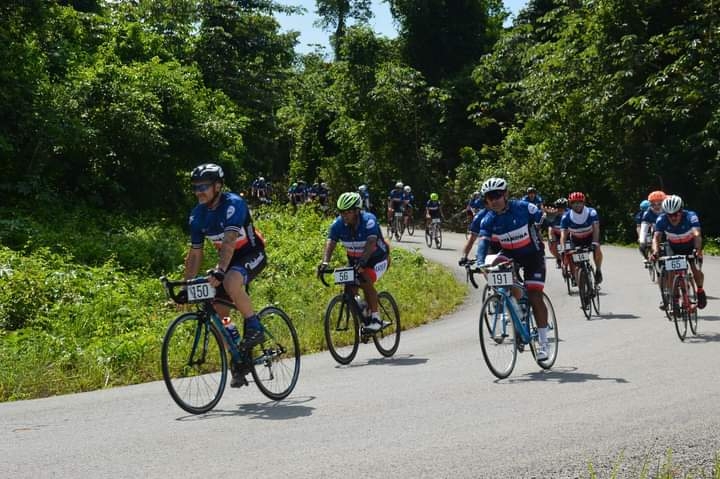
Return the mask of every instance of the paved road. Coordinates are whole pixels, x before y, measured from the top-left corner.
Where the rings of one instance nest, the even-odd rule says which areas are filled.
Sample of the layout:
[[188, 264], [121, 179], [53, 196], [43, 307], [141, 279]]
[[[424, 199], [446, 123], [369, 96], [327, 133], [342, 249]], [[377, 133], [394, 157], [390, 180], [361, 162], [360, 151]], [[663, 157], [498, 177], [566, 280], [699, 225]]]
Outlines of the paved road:
[[[619, 477], [638, 477], [630, 472], [648, 455], [655, 466], [670, 446], [676, 463], [709, 468], [720, 445], [720, 372], [720, 301], [712, 297], [701, 316], [699, 336], [680, 343], [672, 326], [657, 309], [657, 292], [640, 266], [637, 251], [606, 246], [601, 317], [586, 321], [579, 309], [579, 299], [565, 294], [559, 273], [551, 267], [548, 271], [547, 290], [555, 305], [561, 339], [559, 356], [553, 371], [541, 372], [527, 352], [521, 355], [512, 377], [498, 382], [485, 367], [476, 335], [479, 293], [474, 290], [463, 308], [436, 322], [403, 334], [397, 357], [382, 360], [371, 345], [363, 346], [350, 367], [338, 367], [327, 353], [304, 357], [299, 385], [286, 402], [269, 402], [253, 388], [228, 389], [217, 408], [205, 416], [188, 416], [173, 403], [161, 382], [47, 399], [0, 404], [0, 477], [16, 478], [143, 477], [173, 478], [225, 476], [279, 478], [408, 478], [587, 477], [588, 462], [605, 472], [624, 451]], [[402, 242], [455, 269], [463, 236], [446, 234], [444, 250], [428, 250], [419, 235]], [[711, 296], [720, 278], [720, 258], [707, 258], [705, 266]]]

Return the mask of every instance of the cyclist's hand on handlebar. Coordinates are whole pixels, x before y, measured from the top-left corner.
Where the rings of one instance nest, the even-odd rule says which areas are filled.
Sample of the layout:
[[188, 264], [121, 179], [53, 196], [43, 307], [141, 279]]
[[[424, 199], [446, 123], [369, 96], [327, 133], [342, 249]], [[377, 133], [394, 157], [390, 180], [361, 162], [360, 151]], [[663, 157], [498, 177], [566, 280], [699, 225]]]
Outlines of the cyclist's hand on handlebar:
[[467, 257], [463, 257], [458, 261], [458, 265], [461, 266], [465, 266], [470, 263]]
[[329, 269], [329, 267], [328, 263], [323, 262], [318, 265], [317, 270], [317, 276], [318, 278], [322, 278], [323, 274], [327, 273]]
[[187, 304], [188, 300], [188, 295], [187, 290], [183, 289], [178, 292], [176, 296], [175, 301], [177, 304]]

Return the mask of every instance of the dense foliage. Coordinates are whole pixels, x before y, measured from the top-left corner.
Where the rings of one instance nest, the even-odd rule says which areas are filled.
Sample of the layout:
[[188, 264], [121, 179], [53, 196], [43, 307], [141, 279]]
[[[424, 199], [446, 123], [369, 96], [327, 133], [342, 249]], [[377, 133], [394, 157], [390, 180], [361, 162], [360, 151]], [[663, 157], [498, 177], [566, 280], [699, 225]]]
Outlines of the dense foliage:
[[[85, 210], [70, 213], [55, 211], [56, 223], [29, 222], [15, 227], [16, 239], [25, 238], [28, 247], [19, 252], [0, 245], [0, 364], [0, 401], [38, 397], [160, 379], [160, 346], [166, 326], [180, 312], [168, 302], [157, 278], [162, 274], [179, 279], [187, 241], [186, 233], [169, 224], [138, 226], [135, 218], [115, 217], [110, 223], [100, 219], [79, 225], [72, 219], [80, 214], [101, 218], [98, 211]], [[321, 317], [330, 298], [339, 292], [336, 288], [325, 288], [314, 276], [330, 220], [307, 207], [291, 215], [282, 210], [266, 208], [259, 213], [257, 222], [268, 242], [269, 266], [251, 286], [251, 296], [257, 309], [271, 303], [280, 306], [291, 316], [298, 331], [303, 353], [325, 349]], [[462, 300], [465, 290], [449, 273], [425, 261], [422, 256], [393, 249], [391, 269], [378, 283], [379, 288], [391, 291], [399, 302], [403, 327], [412, 327], [429, 321], [452, 309]], [[207, 245], [206, 267], [212, 267], [216, 258]], [[341, 247], [337, 249], [337, 265], [344, 261]]]

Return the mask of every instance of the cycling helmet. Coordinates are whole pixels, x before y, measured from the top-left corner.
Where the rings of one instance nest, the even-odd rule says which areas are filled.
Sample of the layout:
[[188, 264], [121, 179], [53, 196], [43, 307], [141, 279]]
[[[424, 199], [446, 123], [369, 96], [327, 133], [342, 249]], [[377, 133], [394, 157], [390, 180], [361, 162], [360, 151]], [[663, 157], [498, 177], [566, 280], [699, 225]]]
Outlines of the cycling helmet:
[[399, 181], [395, 184], [395, 188], [398, 189], [402, 189], [404, 185], [403, 184], [403, 183]]
[[492, 191], [507, 191], [507, 183], [503, 178], [498, 178], [492, 177], [494, 178], [490, 178], [483, 183], [481, 189], [481, 193], [483, 197], [488, 193]]
[[433, 201], [437, 201], [439, 197], [437, 193], [431, 193], [430, 195], [430, 199]]
[[323, 188], [327, 189], [328, 186], [326, 182], [322, 182], [320, 185], [321, 188]]
[[362, 203], [359, 193], [355, 192], [346, 192], [341, 194], [337, 201], [337, 206], [338, 210], [342, 211], [346, 211], [355, 208], [360, 208]]
[[568, 200], [570, 203], [575, 202], [585, 202], [585, 195], [581, 192], [573, 192], [568, 196]]
[[563, 197], [564, 198], [558, 198], [554, 203], [554, 207], [557, 208], [567, 208], [568, 206], [568, 201], [567, 199]]
[[683, 202], [680, 196], [672, 195], [665, 198], [662, 203], [662, 207], [665, 212], [669, 214], [675, 213], [681, 210], [683, 206]]
[[367, 186], [363, 184], [362, 186], [361, 184], [358, 188], [359, 191], [363, 192], [367, 190]]
[[536, 193], [536, 188], [532, 186], [529, 186], [526, 191], [528, 194], [531, 193]]
[[480, 196], [480, 191], [474, 191], [472, 195], [473, 197], [477, 197]]
[[259, 176], [259, 181], [262, 182], [266, 181], [265, 180], [265, 178], [261, 176], [260, 178]]
[[411, 191], [411, 187], [409, 185], [405, 185], [407, 186], [404, 186], [404, 190], [406, 193], [410, 193]]
[[650, 201], [646, 200], [642, 200], [644, 201], [641, 201], [639, 206], [642, 211], [643, 211], [647, 210], [650, 206]]
[[647, 199], [651, 202], [662, 202], [667, 196], [663, 191], [657, 190], [655, 191], [654, 191], [649, 194]]
[[198, 166], [192, 170], [191, 175], [191, 181], [209, 181], [214, 182], [219, 181], [223, 181], [224, 175], [223, 169], [219, 165], [212, 163], [206, 163]]

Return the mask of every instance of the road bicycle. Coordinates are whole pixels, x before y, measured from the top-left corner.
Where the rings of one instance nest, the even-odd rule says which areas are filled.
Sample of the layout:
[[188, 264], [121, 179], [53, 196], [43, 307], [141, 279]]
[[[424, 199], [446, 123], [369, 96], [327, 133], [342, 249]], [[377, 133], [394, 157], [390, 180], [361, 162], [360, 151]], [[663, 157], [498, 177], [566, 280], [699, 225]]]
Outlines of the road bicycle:
[[595, 281], [594, 269], [590, 261], [592, 249], [588, 247], [577, 247], [564, 251], [570, 256], [575, 268], [575, 280], [578, 287], [581, 307], [586, 319], [590, 319], [594, 309], [595, 314], [599, 316], [600, 298], [599, 292], [600, 288]]
[[442, 245], [442, 235], [441, 218], [432, 218], [430, 222], [429, 226], [425, 231], [425, 240], [428, 247], [432, 247], [433, 243], [436, 245], [437, 249], [441, 249]]
[[[492, 374], [501, 379], [508, 377], [516, 365], [518, 353], [524, 351], [525, 346], [529, 346], [536, 363], [543, 369], [550, 369], [556, 361], [558, 350], [559, 340], [557, 323], [553, 306], [548, 296], [543, 291], [543, 298], [548, 314], [547, 358], [543, 360], [537, 358], [537, 352], [540, 347], [538, 329], [532, 309], [528, 301], [527, 290], [517, 274], [518, 268], [512, 259], [493, 266], [484, 265], [478, 269], [473, 268], [474, 261], [465, 262], [465, 267], [468, 272], [468, 276], [473, 286], [478, 287], [473, 275], [479, 273], [485, 274], [491, 292], [483, 302], [478, 322], [479, 338], [484, 359]], [[520, 298], [516, 299], [512, 290], [520, 291]]]
[[[163, 378], [171, 397], [182, 409], [193, 414], [200, 414], [210, 411], [220, 400], [225, 389], [228, 373], [228, 362], [251, 374], [256, 385], [263, 394], [273, 400], [281, 400], [289, 395], [297, 383], [300, 367], [300, 347], [295, 327], [287, 314], [277, 307], [269, 306], [261, 310], [258, 315], [266, 339], [247, 353], [241, 351], [213, 307], [213, 303], [220, 303], [235, 309], [235, 305], [230, 301], [215, 297], [216, 291], [205, 278], [172, 281], [163, 276], [160, 280], [169, 297], [178, 304], [185, 302], [196, 305], [196, 311], [180, 314], [169, 326], [163, 339], [161, 357]], [[181, 299], [175, 288], [184, 288], [187, 300]]]
[[376, 331], [364, 328], [370, 319], [370, 312], [365, 303], [357, 294], [358, 288], [362, 279], [356, 267], [340, 267], [330, 271], [322, 272], [319, 277], [325, 286], [330, 286], [325, 279], [326, 274], [332, 273], [335, 285], [342, 285], [343, 292], [333, 297], [328, 304], [324, 317], [324, 331], [326, 343], [332, 356], [339, 364], [346, 365], [352, 361], [357, 353], [361, 341], [364, 345], [371, 339], [382, 356], [387, 357], [393, 356], [399, 347], [401, 329], [399, 309], [395, 300], [389, 292], [384, 291], [378, 292], [378, 310], [382, 324], [382, 328]]
[[[561, 267], [562, 275], [565, 281], [567, 289], [568, 295], [572, 295], [572, 288], [577, 286], [576, 277], [573, 273], [569, 261], [564, 261], [561, 259]], [[572, 244], [567, 242], [562, 250], [557, 252], [561, 255], [561, 258], [565, 251], [569, 251], [572, 250]]]
[[[406, 230], [409, 236], [413, 236], [414, 234], [415, 228], [414, 219], [411, 214], [407, 214], [408, 222], [406, 228]], [[410, 211], [414, 211], [414, 209], [407, 210], [406, 208], [406, 212]]]
[[695, 281], [689, 265], [690, 260], [697, 260], [697, 255], [672, 255], [658, 258], [661, 271], [661, 281], [665, 284], [667, 275], [673, 275], [672, 284], [669, 292], [664, 284], [660, 289], [664, 292], [663, 301], [666, 306], [666, 311], [673, 320], [677, 334], [682, 342], [686, 339], [688, 323], [693, 336], [697, 334], [698, 321], [697, 310], [697, 297]]
[[399, 209], [394, 211], [392, 215], [391, 219], [387, 227], [387, 235], [391, 240], [394, 236], [399, 242], [404, 234], [405, 228], [403, 217], [404, 213], [402, 207]]

